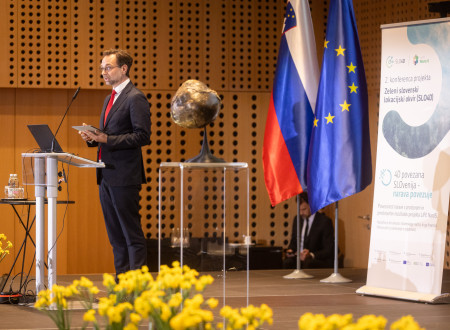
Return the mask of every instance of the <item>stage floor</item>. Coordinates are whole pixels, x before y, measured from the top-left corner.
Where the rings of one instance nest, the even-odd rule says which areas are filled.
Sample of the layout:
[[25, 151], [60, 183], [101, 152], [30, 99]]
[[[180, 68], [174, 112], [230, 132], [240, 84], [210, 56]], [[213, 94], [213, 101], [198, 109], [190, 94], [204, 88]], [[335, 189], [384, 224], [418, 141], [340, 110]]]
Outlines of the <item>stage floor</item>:
[[[331, 284], [321, 283], [320, 280], [329, 276], [333, 270], [306, 270], [307, 273], [315, 277], [311, 279], [284, 279], [283, 276], [291, 272], [284, 270], [254, 270], [249, 272], [248, 302], [254, 305], [267, 304], [272, 308], [274, 315], [274, 322], [272, 326], [264, 326], [264, 329], [298, 329], [297, 323], [300, 316], [305, 312], [320, 313], [327, 315], [335, 313], [343, 314], [352, 313], [355, 319], [366, 314], [382, 315], [388, 319], [387, 330], [392, 322], [406, 315], [412, 315], [424, 329], [448, 329], [450, 322], [450, 304], [439, 304], [435, 305], [390, 299], [356, 295], [355, 290], [364, 285], [366, 280], [366, 269], [343, 268], [338, 271], [343, 276], [353, 281], [351, 283], [339, 284]], [[247, 279], [246, 272], [239, 271], [235, 272], [229, 271], [224, 284], [222, 273], [212, 273], [216, 280], [204, 293], [205, 297], [216, 297], [222, 303], [235, 307], [243, 307], [247, 302]], [[0, 329], [57, 329], [51, 320], [42, 313], [30, 307], [17, 305], [0, 304]], [[83, 310], [73, 310], [72, 327], [81, 326]], [[67, 285], [81, 276], [70, 275], [58, 276], [57, 283], [63, 285]], [[444, 275], [442, 292], [450, 293], [450, 270], [445, 270]], [[101, 289], [102, 275], [87, 275]], [[226, 295], [222, 296], [225, 288]]]

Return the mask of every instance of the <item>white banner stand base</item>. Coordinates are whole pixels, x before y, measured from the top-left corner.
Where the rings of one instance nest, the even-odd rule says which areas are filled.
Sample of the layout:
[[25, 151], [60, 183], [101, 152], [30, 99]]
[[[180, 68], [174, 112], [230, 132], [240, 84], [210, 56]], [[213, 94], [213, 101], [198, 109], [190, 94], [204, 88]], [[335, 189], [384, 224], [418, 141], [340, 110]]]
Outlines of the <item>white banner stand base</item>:
[[344, 277], [338, 273], [334, 272], [336, 273], [333, 273], [328, 277], [324, 279], [320, 280], [320, 282], [325, 283], [347, 283], [352, 282], [352, 280]]
[[362, 295], [379, 296], [379, 297], [400, 299], [433, 304], [446, 304], [450, 303], [450, 293], [445, 293], [438, 295], [433, 294], [416, 292], [399, 290], [376, 287], [365, 285], [356, 290], [356, 293]]
[[288, 279], [301, 279], [311, 278], [315, 277], [304, 272], [303, 271], [303, 270], [296, 269], [291, 273], [287, 275], [283, 276], [283, 278]]

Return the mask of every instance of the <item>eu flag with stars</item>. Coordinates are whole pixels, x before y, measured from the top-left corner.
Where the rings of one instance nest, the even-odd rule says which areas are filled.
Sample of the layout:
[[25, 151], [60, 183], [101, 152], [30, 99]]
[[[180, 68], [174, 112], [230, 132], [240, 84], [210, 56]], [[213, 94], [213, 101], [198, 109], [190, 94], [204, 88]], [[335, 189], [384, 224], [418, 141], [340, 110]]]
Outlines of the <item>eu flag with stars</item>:
[[327, 31], [324, 43], [324, 52], [312, 133], [310, 144], [307, 173], [309, 200], [312, 213], [332, 203], [361, 191], [372, 182], [372, 172], [369, 127], [368, 110], [368, 95], [364, 68], [361, 54], [355, 17], [351, 0], [331, 0], [327, 24]]

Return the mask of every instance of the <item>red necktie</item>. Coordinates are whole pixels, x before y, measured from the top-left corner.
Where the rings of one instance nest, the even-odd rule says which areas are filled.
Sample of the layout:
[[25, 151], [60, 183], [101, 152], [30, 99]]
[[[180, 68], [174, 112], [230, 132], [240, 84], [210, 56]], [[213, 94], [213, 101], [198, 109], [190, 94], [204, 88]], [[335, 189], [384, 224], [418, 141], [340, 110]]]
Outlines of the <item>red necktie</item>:
[[[116, 93], [116, 92], [113, 88], [111, 96], [106, 109], [105, 111], [104, 120], [104, 125], [105, 125], [107, 117], [113, 104]], [[100, 162], [101, 160], [101, 145], [99, 149], [99, 153], [98, 156]]]
[[113, 104], [116, 93], [116, 92], [113, 88], [111, 96], [106, 109], [104, 119], [104, 125], [105, 125], [107, 117]]

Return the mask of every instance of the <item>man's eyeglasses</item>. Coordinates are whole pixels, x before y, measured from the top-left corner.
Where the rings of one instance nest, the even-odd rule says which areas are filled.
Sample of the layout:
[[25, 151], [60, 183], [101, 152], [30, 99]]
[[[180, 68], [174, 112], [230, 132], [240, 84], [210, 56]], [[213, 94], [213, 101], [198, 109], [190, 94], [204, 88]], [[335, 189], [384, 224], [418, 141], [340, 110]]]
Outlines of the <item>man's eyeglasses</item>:
[[106, 71], [104, 72], [108, 73], [113, 69], [121, 66], [112, 66], [108, 65], [105, 67], [100, 66], [99, 68], [101, 72]]

